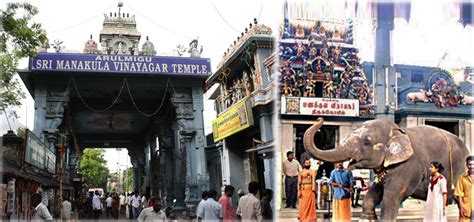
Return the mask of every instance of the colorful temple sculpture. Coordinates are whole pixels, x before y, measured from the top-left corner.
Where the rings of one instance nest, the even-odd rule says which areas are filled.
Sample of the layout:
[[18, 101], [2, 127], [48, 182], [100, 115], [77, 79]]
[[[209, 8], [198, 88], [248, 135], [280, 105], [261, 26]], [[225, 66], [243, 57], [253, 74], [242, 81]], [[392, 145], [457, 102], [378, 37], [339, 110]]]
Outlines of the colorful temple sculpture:
[[[430, 73], [427, 77], [425, 86], [419, 87], [414, 87], [410, 89], [405, 98], [407, 103], [415, 103], [419, 102], [426, 103], [434, 103], [438, 108], [449, 107], [454, 107], [464, 105], [472, 105], [474, 98], [472, 95], [472, 82], [470, 87], [466, 88], [468, 81], [468, 67], [465, 70], [464, 80], [458, 84], [455, 83], [450, 73], [446, 70], [436, 69]], [[462, 84], [465, 87], [461, 87]]]
[[330, 21], [321, 21], [297, 20], [291, 23], [285, 22], [280, 38], [280, 92], [283, 97], [316, 97], [334, 99], [353, 99], [359, 101], [360, 117], [373, 117], [372, 95], [371, 88], [363, 71], [360, 67], [360, 59], [358, 56], [358, 49], [353, 45], [352, 30], [352, 22]]

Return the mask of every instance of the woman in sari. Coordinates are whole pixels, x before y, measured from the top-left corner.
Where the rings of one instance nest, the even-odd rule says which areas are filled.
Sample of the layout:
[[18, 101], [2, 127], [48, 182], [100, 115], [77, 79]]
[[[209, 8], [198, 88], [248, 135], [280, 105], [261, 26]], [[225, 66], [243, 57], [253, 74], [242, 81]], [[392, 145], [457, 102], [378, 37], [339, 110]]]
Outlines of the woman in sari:
[[304, 163], [304, 169], [300, 173], [298, 177], [299, 204], [299, 220], [303, 222], [310, 221], [316, 221], [317, 218], [316, 213], [316, 197], [315, 195], [316, 185], [315, 181], [316, 177], [316, 173], [310, 169], [311, 165], [311, 161], [307, 159]]
[[119, 196], [116, 194], [115, 194], [112, 199], [112, 213], [111, 211], [112, 216], [114, 219], [118, 219], [119, 215], [119, 211], [120, 201]]
[[425, 211], [424, 221], [431, 221], [446, 222], [447, 220], [446, 212], [447, 198], [447, 181], [441, 173], [444, 169], [441, 163], [437, 162], [432, 162], [429, 169], [430, 169], [432, 176], [431, 176], [429, 185]]

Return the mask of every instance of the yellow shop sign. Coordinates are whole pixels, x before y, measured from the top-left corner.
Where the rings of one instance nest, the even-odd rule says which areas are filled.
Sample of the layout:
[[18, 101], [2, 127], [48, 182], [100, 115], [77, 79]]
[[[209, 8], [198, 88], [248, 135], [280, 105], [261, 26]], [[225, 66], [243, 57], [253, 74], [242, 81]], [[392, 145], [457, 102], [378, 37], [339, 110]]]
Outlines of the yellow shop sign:
[[235, 133], [247, 128], [253, 124], [253, 119], [251, 107], [247, 99], [244, 99], [228, 109], [219, 115], [212, 123], [214, 142], [221, 140]]

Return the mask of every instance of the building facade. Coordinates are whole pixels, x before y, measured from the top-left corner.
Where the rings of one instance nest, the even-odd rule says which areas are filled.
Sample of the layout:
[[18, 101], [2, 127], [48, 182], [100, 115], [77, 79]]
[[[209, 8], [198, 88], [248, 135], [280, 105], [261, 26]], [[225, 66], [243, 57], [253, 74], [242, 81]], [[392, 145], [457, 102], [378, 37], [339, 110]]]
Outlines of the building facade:
[[[206, 140], [204, 134], [203, 115], [203, 87], [205, 79], [212, 74], [211, 70], [210, 59], [200, 58], [198, 40], [191, 41], [187, 50], [191, 56], [157, 56], [153, 44], [148, 37], [143, 42], [134, 16], [122, 12], [120, 3], [118, 12], [104, 15], [103, 27], [100, 33], [98, 44], [91, 35], [86, 42], [82, 53], [64, 53], [60, 41], [55, 41], [53, 53], [45, 44], [38, 56], [31, 58], [29, 70], [19, 70], [20, 75], [35, 103], [34, 132], [40, 140], [57, 149], [60, 138], [65, 137], [64, 144], [67, 150], [66, 158], [70, 167], [71, 181], [80, 180], [79, 164], [84, 148], [127, 148], [133, 168], [135, 191], [164, 198], [170, 203], [177, 199], [176, 210], [192, 209], [200, 199], [200, 192], [209, 188], [207, 167], [204, 163]], [[76, 196], [82, 191], [77, 189]]]
[[[285, 18], [281, 28], [280, 43], [280, 91], [279, 89], [280, 101], [279, 107], [281, 122], [278, 127], [277, 147], [282, 151], [277, 156], [282, 163], [288, 150], [294, 151], [297, 159], [301, 161], [307, 158], [302, 140], [305, 132], [319, 116], [324, 117], [324, 124], [314, 137], [315, 145], [321, 149], [330, 149], [338, 145], [355, 129], [362, 125], [364, 121], [382, 118], [389, 119], [403, 127], [407, 127], [426, 124], [444, 129], [460, 137], [472, 153], [472, 93], [471, 68], [466, 68], [464, 81], [455, 83], [451, 73], [435, 67], [424, 67], [404, 65], [393, 65], [391, 58], [391, 33], [393, 29], [393, 4], [378, 4], [375, 27], [375, 62], [360, 63], [357, 49], [353, 44], [353, 24], [350, 19], [344, 21], [324, 20], [311, 20], [304, 16], [299, 19], [298, 14], [288, 16], [288, 3], [285, 3]], [[333, 165], [324, 163], [318, 167], [318, 178], [324, 176], [328, 177]], [[369, 177], [369, 171], [357, 171], [364, 177]], [[284, 197], [284, 190], [280, 194]]]
[[208, 78], [206, 82], [208, 86], [217, 85], [212, 92], [209, 99], [215, 100], [215, 106], [217, 113], [217, 117], [212, 123], [213, 128], [214, 152], [219, 154], [209, 155], [207, 158], [220, 156], [220, 169], [214, 170], [219, 172], [214, 175], [220, 175], [220, 179], [210, 179], [216, 182], [217, 189], [221, 189], [226, 185], [232, 185], [237, 189], [247, 192], [247, 184], [251, 181], [258, 181], [262, 191], [266, 188], [275, 190], [273, 173], [275, 162], [273, 148], [274, 135], [273, 131], [273, 95], [274, 91], [273, 78], [273, 66], [276, 60], [276, 56], [273, 51], [274, 40], [271, 29], [265, 25], [259, 24], [255, 20], [237, 39], [227, 51], [218, 66], [216, 72]]
[[[470, 79], [473, 75], [471, 67], [464, 67], [464, 75], [461, 82], [455, 82], [454, 73], [435, 67], [430, 67], [394, 64], [394, 67], [397, 79], [395, 113], [395, 122], [403, 127], [408, 127], [422, 125], [431, 125], [445, 130], [459, 137], [470, 150], [473, 154], [473, 115], [472, 111], [473, 95], [473, 81]], [[361, 64], [368, 76], [372, 77], [374, 64], [369, 62]]]

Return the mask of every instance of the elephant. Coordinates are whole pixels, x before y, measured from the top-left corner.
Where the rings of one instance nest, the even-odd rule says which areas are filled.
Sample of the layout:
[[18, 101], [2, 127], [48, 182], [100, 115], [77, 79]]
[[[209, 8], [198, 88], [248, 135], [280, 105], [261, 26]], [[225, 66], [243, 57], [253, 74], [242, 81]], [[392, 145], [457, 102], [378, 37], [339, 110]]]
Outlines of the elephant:
[[[364, 199], [361, 219], [376, 220], [375, 207], [381, 203], [381, 214], [379, 218], [383, 221], [390, 220], [394, 221], [397, 217], [400, 204], [409, 196], [417, 199], [426, 200], [430, 178], [429, 166], [432, 161], [441, 162], [445, 168], [444, 175], [448, 183], [448, 198], [453, 198], [453, 184], [465, 171], [464, 161], [469, 153], [468, 149], [458, 137], [444, 130], [430, 126], [419, 126], [404, 128], [399, 127], [393, 122], [387, 119], [380, 119], [365, 121], [361, 127], [355, 130], [343, 141], [341, 145], [329, 150], [319, 150], [314, 143], [314, 135], [323, 124], [324, 119], [319, 117], [315, 123], [305, 132], [303, 140], [305, 150], [314, 158], [329, 162], [340, 162], [349, 160], [348, 169], [372, 169], [377, 175], [377, 180], [369, 189]], [[452, 158], [450, 162], [450, 153]]]

